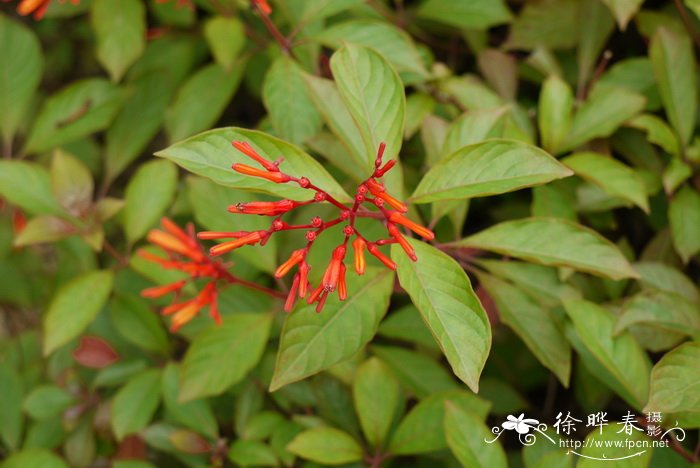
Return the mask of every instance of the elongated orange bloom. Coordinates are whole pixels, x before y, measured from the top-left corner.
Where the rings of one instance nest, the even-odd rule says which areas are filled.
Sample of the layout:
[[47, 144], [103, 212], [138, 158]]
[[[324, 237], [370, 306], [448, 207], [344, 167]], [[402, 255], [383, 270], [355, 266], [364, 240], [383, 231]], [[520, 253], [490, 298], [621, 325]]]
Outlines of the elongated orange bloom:
[[375, 244], [369, 243], [367, 247], [370, 254], [374, 256], [379, 260], [386, 266], [392, 270], [396, 270], [396, 264], [388, 257], [381, 252]]
[[169, 293], [181, 290], [186, 283], [185, 279], [173, 283], [161, 286], [157, 286], [145, 289], [141, 291], [141, 296], [148, 298], [156, 298], [161, 297]]
[[258, 243], [269, 235], [266, 231], [254, 231], [245, 236], [235, 240], [222, 243], [215, 246], [210, 249], [210, 255], [214, 256], [218, 256], [245, 245], [250, 245]]
[[228, 211], [233, 213], [252, 214], [271, 216], [276, 216], [285, 213], [298, 206], [298, 203], [291, 200], [286, 199], [275, 202], [260, 202], [238, 203], [239, 204], [229, 206]]
[[204, 257], [200, 250], [185, 242], [179, 238], [165, 232], [153, 229], [155, 230], [148, 231], [147, 240], [151, 243], [156, 245], [168, 251], [172, 251], [190, 258], [196, 261], [201, 261]]
[[387, 193], [384, 186], [378, 182], [373, 179], [369, 179], [366, 184], [371, 193], [377, 197], [380, 198], [395, 209], [401, 212], [407, 212], [408, 208], [405, 204]]
[[394, 224], [388, 222], [387, 228], [389, 233], [399, 244], [412, 261], [416, 261], [417, 257], [413, 248], [410, 244]]
[[338, 281], [338, 296], [341, 301], [345, 300], [347, 297], [346, 273], [346, 266], [342, 263], [341, 265], [340, 273]]
[[197, 238], [204, 240], [209, 240], [225, 238], [240, 238], [251, 233], [247, 231], [225, 232], [221, 231], [202, 231], [197, 234]]
[[426, 239], [431, 240], [435, 238], [434, 233], [430, 230], [418, 224], [407, 218], [398, 212], [392, 212], [389, 216], [389, 221], [393, 223], [399, 224], [408, 228], [417, 234]]
[[289, 175], [279, 172], [270, 172], [266, 171], [243, 164], [236, 163], [231, 166], [235, 171], [240, 173], [246, 175], [263, 178], [271, 181], [277, 183], [283, 183], [287, 182], [292, 179]]
[[299, 273], [294, 275], [294, 276], [291, 288], [285, 302], [284, 309], [285, 312], [290, 312], [292, 309], [297, 298], [296, 295], [298, 291], [299, 283]]
[[298, 270], [299, 278], [299, 297], [301, 298], [305, 297], [307, 293], [308, 283], [308, 275], [310, 267], [306, 261], [302, 261], [299, 266]]
[[289, 259], [279, 266], [276, 270], [274, 275], [276, 278], [280, 278], [286, 275], [293, 267], [301, 262], [305, 258], [307, 250], [306, 248], [294, 250]]
[[354, 264], [355, 270], [358, 275], [362, 275], [365, 273], [366, 263], [364, 253], [365, 248], [366, 250], [367, 244], [363, 238], [357, 237], [352, 244], [354, 251]]
[[324, 289], [330, 292], [335, 290], [340, 276], [341, 268], [346, 253], [346, 249], [345, 245], [339, 245], [333, 252], [331, 261], [323, 277], [322, 284]]
[[272, 162], [266, 159], [259, 154], [248, 142], [240, 141], [233, 141], [232, 144], [236, 149], [257, 162], [261, 165], [267, 170], [271, 172], [279, 172], [279, 168]]

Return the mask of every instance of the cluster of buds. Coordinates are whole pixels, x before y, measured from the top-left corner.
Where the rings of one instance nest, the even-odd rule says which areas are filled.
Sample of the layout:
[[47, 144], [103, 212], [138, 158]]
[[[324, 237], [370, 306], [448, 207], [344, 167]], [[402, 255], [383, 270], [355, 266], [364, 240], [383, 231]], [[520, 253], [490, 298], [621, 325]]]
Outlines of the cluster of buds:
[[[358, 186], [352, 204], [348, 207], [304, 177], [295, 177], [281, 171], [279, 167], [282, 159], [273, 162], [264, 158], [248, 142], [234, 141], [232, 146], [263, 168], [237, 163], [231, 167], [238, 173], [271, 181], [279, 184], [292, 183], [313, 193], [310, 199], [305, 201], [282, 200], [274, 202], [261, 202], [239, 203], [229, 207], [230, 213], [251, 214], [274, 217], [268, 230], [228, 232], [198, 232], [199, 239], [230, 239], [209, 249], [212, 256], [218, 256], [246, 245], [263, 244], [276, 232], [291, 230], [305, 230], [306, 245], [296, 251], [275, 271], [275, 277], [281, 278], [297, 267], [285, 305], [285, 311], [290, 311], [298, 298], [305, 298], [309, 304], [317, 303], [316, 312], [321, 311], [329, 294], [337, 291], [340, 301], [347, 297], [345, 257], [351, 244], [354, 255], [354, 270], [359, 275], [364, 274], [366, 266], [365, 252], [369, 252], [388, 268], [395, 270], [397, 265], [378, 248], [383, 245], [398, 243], [413, 262], [417, 259], [415, 251], [402, 233], [399, 226], [409, 229], [418, 235], [429, 240], [434, 238], [433, 232], [406, 217], [407, 206], [389, 194], [379, 179], [395, 165], [396, 159], [383, 163], [385, 144], [381, 142], [376, 157], [374, 170], [370, 177]], [[341, 223], [345, 224], [343, 228], [344, 239], [332, 252], [331, 259], [319, 285], [313, 289], [310, 285], [308, 277], [311, 266], [307, 263], [307, 256], [316, 239], [327, 229]], [[335, 206], [339, 211], [337, 217], [326, 220], [314, 216], [307, 224], [289, 224], [282, 219], [284, 215], [301, 206], [325, 202]], [[358, 217], [378, 218], [385, 224], [388, 234], [388, 238], [370, 241], [357, 230], [354, 223]]]
[[[152, 229], [146, 239], [152, 244], [161, 248], [166, 253], [167, 259], [145, 250], [139, 250], [138, 255], [146, 260], [157, 263], [166, 269], [178, 270], [187, 274], [187, 278], [165, 285], [148, 288], [141, 292], [142, 297], [157, 298], [170, 294], [174, 294], [173, 302], [161, 310], [162, 315], [172, 315], [171, 331], [175, 331], [191, 320], [205, 307], [209, 307], [210, 316], [219, 324], [221, 319], [217, 304], [219, 287], [231, 284], [238, 284], [278, 296], [276, 292], [233, 276], [229, 271], [227, 265], [208, 256], [196, 238], [193, 226], [189, 224], [186, 232], [166, 217], [161, 222], [163, 230]], [[193, 299], [179, 300], [183, 289], [189, 282], [200, 279], [207, 281], [204, 287]]]

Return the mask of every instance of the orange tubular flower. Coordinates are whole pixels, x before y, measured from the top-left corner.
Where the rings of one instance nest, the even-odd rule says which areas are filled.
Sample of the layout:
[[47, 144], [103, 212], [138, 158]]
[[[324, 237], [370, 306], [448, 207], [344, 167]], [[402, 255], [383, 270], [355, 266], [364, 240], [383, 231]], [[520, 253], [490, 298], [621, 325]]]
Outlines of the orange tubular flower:
[[296, 265], [303, 261], [306, 255], [307, 249], [303, 249], [295, 250], [291, 255], [289, 259], [277, 268], [274, 275], [276, 278], [280, 278], [284, 276]]
[[406, 253], [412, 261], [416, 261], [417, 257], [413, 248], [410, 244], [405, 238], [399, 231], [397, 227], [393, 223], [388, 223], [387, 228], [390, 235], [396, 240]]
[[367, 247], [367, 243], [363, 238], [357, 237], [352, 244], [354, 251], [354, 262], [355, 270], [358, 275], [362, 275], [365, 273], [366, 263], [364, 253], [365, 248]]
[[333, 252], [331, 261], [323, 277], [322, 283], [323, 287], [326, 291], [331, 292], [335, 290], [340, 276], [341, 268], [346, 253], [346, 249], [345, 245], [340, 245]]
[[231, 166], [235, 171], [240, 173], [246, 175], [263, 178], [271, 181], [277, 183], [283, 183], [287, 182], [291, 180], [291, 176], [278, 172], [269, 172], [246, 165], [244, 164], [236, 163]]
[[367, 245], [368, 251], [390, 269], [392, 270], [396, 270], [396, 264], [388, 257], [381, 252], [375, 244], [371, 243]]
[[383, 199], [384, 201], [395, 209], [401, 212], [407, 212], [408, 210], [407, 206], [402, 202], [390, 195], [385, 191], [385, 187], [371, 178], [366, 182], [367, 187], [374, 196]]
[[338, 295], [341, 302], [347, 298], [346, 273], [346, 266], [343, 264], [341, 264], [340, 274], [338, 282]]
[[284, 309], [285, 312], [290, 312], [292, 309], [296, 300], [296, 295], [298, 290], [299, 284], [299, 272], [293, 276], [294, 278], [289, 293], [285, 302]]
[[232, 143], [233, 147], [244, 154], [257, 162], [261, 165], [267, 170], [271, 172], [279, 172], [278, 166], [264, 158], [260, 154], [256, 152], [248, 142], [238, 141], [233, 141]]
[[176, 292], [181, 290], [186, 283], [185, 279], [170, 284], [162, 286], [158, 286], [145, 289], [141, 292], [141, 297], [152, 298], [156, 298], [161, 297], [172, 292]]
[[302, 261], [298, 269], [299, 277], [299, 297], [301, 298], [305, 297], [307, 293], [308, 283], [308, 275], [310, 268], [306, 261]]
[[254, 231], [244, 236], [235, 240], [222, 243], [215, 246], [210, 249], [210, 255], [214, 256], [218, 256], [231, 251], [245, 245], [252, 245], [261, 241], [269, 235], [266, 231]]
[[434, 233], [430, 230], [412, 221], [404, 216], [398, 212], [393, 212], [388, 215], [388, 220], [393, 223], [399, 224], [408, 228], [415, 233], [428, 240], [434, 239]]
[[228, 209], [228, 211], [233, 213], [252, 214], [271, 216], [275, 216], [286, 213], [299, 205], [298, 203], [291, 200], [282, 200], [275, 202], [259, 202], [239, 203], [235, 205], [231, 205]]

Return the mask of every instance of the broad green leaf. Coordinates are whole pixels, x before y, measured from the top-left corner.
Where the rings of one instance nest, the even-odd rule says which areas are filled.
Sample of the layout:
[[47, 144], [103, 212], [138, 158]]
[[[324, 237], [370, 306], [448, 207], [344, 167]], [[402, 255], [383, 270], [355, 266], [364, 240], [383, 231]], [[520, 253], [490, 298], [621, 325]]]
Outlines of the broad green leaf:
[[452, 452], [464, 467], [475, 466], [504, 467], [508, 466], [505, 453], [499, 442], [489, 444], [484, 441], [493, 439], [493, 434], [480, 419], [469, 412], [463, 410], [448, 400], [445, 404], [445, 416], [444, 427], [447, 444]]
[[604, 47], [608, 47], [609, 38], [613, 31], [615, 26], [614, 20], [611, 14], [605, 6], [599, 1], [581, 2], [579, 9], [580, 20], [579, 39], [577, 47], [577, 59], [578, 71], [577, 86], [581, 89], [582, 87], [590, 85], [590, 78], [593, 73], [602, 51]]
[[91, 271], [80, 276], [63, 285], [55, 294], [44, 317], [44, 354], [48, 355], [61, 346], [67, 343], [80, 334], [95, 318], [107, 301], [112, 289], [114, 276], [112, 271]]
[[423, 398], [434, 393], [459, 388], [452, 376], [443, 366], [426, 355], [407, 349], [391, 346], [373, 346], [371, 348], [372, 353], [377, 356], [391, 368], [395, 376], [401, 381], [402, 385], [419, 398]]
[[204, 23], [204, 36], [216, 62], [228, 71], [232, 69], [240, 53], [245, 45], [246, 40], [244, 26], [238, 18], [234, 17], [215, 16]]
[[91, 7], [91, 23], [96, 36], [96, 52], [98, 60], [109, 72], [111, 79], [115, 82], [119, 81], [126, 71], [144, 51], [146, 36], [146, 13], [143, 3], [138, 0], [93, 0]]
[[[0, 399], [0, 438], [6, 447], [14, 451], [19, 448], [22, 438], [23, 417], [22, 412], [22, 399], [24, 395], [22, 378], [18, 372], [6, 362], [0, 362], [0, 391], [2, 395], [2, 399]], [[7, 466], [6, 462], [3, 466]]]
[[365, 0], [315, 0], [312, 2], [303, 2], [305, 7], [299, 21], [301, 24], [312, 22], [312, 20], [318, 21], [361, 5]]
[[151, 308], [149, 303], [132, 295], [118, 295], [111, 301], [108, 308], [111, 321], [123, 338], [142, 349], [159, 353], [166, 354], [170, 347], [168, 337], [161, 321]]
[[73, 403], [75, 402], [74, 398], [63, 389], [53, 385], [41, 385], [33, 389], [26, 397], [23, 404], [24, 409], [33, 419], [45, 419], [58, 416]]
[[437, 451], [447, 448], [447, 444], [444, 431], [445, 404], [448, 400], [463, 411], [467, 412], [480, 421], [484, 420], [489, 413], [490, 403], [470, 392], [458, 390], [433, 394], [421, 401], [408, 412], [398, 426], [391, 440], [389, 451], [396, 455], [410, 455]]
[[629, 22], [634, 16], [639, 9], [644, 0], [602, 0], [604, 4], [606, 4], [616, 18], [619, 28], [624, 31], [626, 28]]
[[167, 160], [155, 160], [140, 166], [127, 185], [125, 193], [125, 208], [123, 214], [123, 220], [127, 239], [131, 244], [140, 239], [163, 215], [165, 211], [170, 205], [176, 191], [178, 174], [176, 166]]
[[389, 314], [382, 322], [378, 330], [379, 335], [389, 338], [415, 343], [427, 348], [438, 350], [439, 348], [416, 307], [412, 305], [407, 305]]
[[628, 126], [641, 130], [647, 133], [647, 137], [650, 142], [658, 145], [667, 152], [673, 155], [679, 155], [680, 151], [677, 138], [666, 122], [660, 118], [652, 114], [643, 114], [634, 118], [627, 122]]
[[498, 139], [474, 144], [463, 147], [441, 160], [425, 174], [412, 196], [412, 201], [418, 203], [426, 203], [440, 200], [470, 198], [504, 193], [523, 188], [546, 183], [553, 180], [569, 176], [573, 173], [541, 149], [521, 142]]
[[308, 94], [301, 69], [291, 58], [283, 55], [272, 64], [265, 77], [262, 94], [263, 101], [269, 113], [269, 117], [277, 135], [295, 144], [300, 144], [320, 131], [322, 124], [321, 117]]
[[363, 457], [363, 450], [359, 443], [346, 433], [340, 430], [329, 427], [318, 427], [320, 428], [310, 429], [299, 434], [286, 446], [287, 450], [305, 459], [326, 465], [338, 465], [361, 461]]
[[106, 80], [99, 78], [92, 78], [73, 82], [47, 99], [44, 103], [35, 120], [26, 145], [26, 151], [30, 153], [42, 152], [64, 144], [78, 140], [92, 133], [105, 129], [113, 119], [122, 104], [124, 95], [120, 89]]
[[623, 198], [630, 201], [648, 213], [649, 209], [644, 180], [637, 172], [624, 164], [609, 156], [591, 152], [582, 152], [567, 157], [561, 161], [579, 176], [591, 182], [598, 186], [611, 196]]
[[49, 173], [44, 167], [32, 162], [16, 161], [0, 161], [0, 195], [5, 199], [21, 208], [29, 214], [36, 215], [40, 214], [65, 215], [63, 208], [58, 204], [51, 190], [51, 179]]
[[693, 281], [681, 272], [673, 267], [669, 265], [659, 262], [644, 261], [635, 264], [634, 267], [640, 276], [639, 281], [644, 289], [659, 290], [677, 294], [692, 302], [700, 303], [700, 293]]
[[398, 277], [401, 285], [408, 293], [448, 360], [454, 373], [474, 391], [478, 391], [479, 377], [489, 352], [491, 343], [491, 334], [488, 318], [472, 289], [469, 279], [464, 271], [455, 260], [428, 244], [410, 239], [411, 246], [415, 249], [418, 261], [413, 263], [398, 245], [392, 246], [391, 255], [397, 266]]
[[478, 275], [480, 284], [485, 288], [496, 304], [500, 320], [511, 328], [524, 342], [542, 364], [553, 372], [564, 386], [568, 388], [571, 369], [571, 349], [562, 330], [558, 325], [552, 313], [516, 287], [495, 277], [484, 274]]
[[672, 235], [673, 243], [676, 249], [685, 263], [689, 261], [691, 257], [700, 252], [700, 195], [696, 190], [689, 186], [684, 186], [675, 194], [670, 203], [668, 215]]
[[256, 440], [260, 440], [267, 439], [276, 429], [280, 424], [284, 424], [285, 420], [283, 416], [279, 413], [274, 411], [263, 411], [252, 416], [241, 433], [241, 437], [245, 439]]
[[119, 440], [144, 428], [150, 421], [159, 405], [161, 390], [161, 369], [151, 369], [141, 373], [134, 377], [117, 392], [112, 403], [111, 412], [111, 423], [115, 436]]
[[427, 0], [420, 7], [417, 13], [418, 17], [438, 22], [462, 29], [468, 29], [485, 30], [493, 26], [509, 22], [511, 18], [511, 13], [503, 0]]
[[472, 247], [491, 251], [545, 265], [568, 267], [612, 279], [620, 279], [638, 276], [617, 246], [594, 231], [573, 222], [556, 218], [528, 218], [519, 220], [508, 221], [498, 224], [453, 244], [464, 247]]
[[691, 9], [698, 18], [700, 18], [700, 1], [698, 0], [685, 0], [685, 4], [687, 8]]
[[657, 84], [666, 113], [669, 120], [676, 131], [682, 146], [688, 144], [695, 128], [697, 105], [696, 67], [691, 40], [685, 35], [681, 35], [664, 28], [659, 28], [653, 37], [649, 49], [649, 54]]
[[55, 198], [68, 212], [75, 216], [79, 217], [85, 214], [92, 203], [94, 184], [92, 175], [87, 167], [80, 161], [73, 156], [61, 150], [57, 150], [54, 154], [52, 161], [51, 172], [51, 187]]
[[573, 324], [573, 328], [566, 334], [575, 333], [577, 339], [572, 343], [579, 353], [583, 351], [589, 354], [597, 366], [606, 371], [616, 385], [611, 389], [616, 392], [636, 409], [641, 409], [647, 400], [649, 391], [649, 377], [651, 369], [651, 363], [646, 353], [632, 336], [627, 332], [615, 336], [614, 331], [616, 319], [609, 311], [593, 303], [582, 300], [564, 302], [565, 309]]
[[678, 412], [685, 412], [700, 413], [700, 342], [689, 342], [682, 345], [663, 356], [656, 364], [652, 370], [651, 377], [651, 385], [649, 401], [643, 411]]
[[257, 364], [261, 357], [268, 339], [272, 318], [271, 314], [241, 313], [227, 316], [221, 326], [213, 326], [196, 337], [187, 351], [182, 365], [181, 376], [182, 380], [179, 401], [184, 402], [206, 396], [219, 394], [245, 377], [248, 372]]
[[0, 61], [4, 70], [0, 75], [0, 128], [0, 134], [5, 142], [10, 142], [24, 118], [41, 79], [43, 68], [43, 58], [40, 44], [34, 33], [27, 27], [3, 14], [0, 18]]
[[571, 125], [571, 129], [566, 139], [562, 150], [571, 150], [593, 139], [609, 136], [617, 130], [622, 123], [633, 117], [644, 109], [646, 102], [644, 96], [620, 87], [607, 86], [597, 88], [588, 98], [576, 112]]
[[618, 333], [636, 324], [652, 325], [666, 330], [696, 337], [700, 337], [700, 306], [691, 302], [676, 294], [659, 291], [652, 291], [636, 295], [625, 303], [614, 330]]
[[542, 0], [537, 2], [531, 2], [525, 5], [511, 25], [508, 39], [505, 45], [506, 48], [532, 50], [541, 46], [551, 49], [563, 49], [573, 47], [578, 41], [580, 26], [579, 8], [581, 4], [576, 0]]
[[184, 139], [213, 126], [225, 110], [236, 91], [242, 79], [245, 69], [245, 63], [240, 59], [230, 71], [226, 71], [221, 65], [214, 63], [205, 66], [191, 75], [179, 90], [165, 117], [165, 128], [171, 143]]
[[[233, 204], [251, 202], [259, 199], [260, 195], [219, 185], [207, 179], [193, 176], [188, 176], [187, 183], [189, 200], [192, 207], [197, 225], [207, 230], [223, 232], [237, 230], [252, 231], [270, 229], [270, 220], [263, 216], [256, 216], [228, 213], [227, 208]], [[265, 249], [237, 249], [230, 255], [234, 258], [238, 256], [265, 271], [273, 274], [277, 267], [278, 237], [272, 236], [265, 245]]]
[[455, 101], [465, 108], [475, 110], [494, 109], [504, 105], [504, 100], [490, 88], [474, 75], [465, 75], [457, 77], [452, 77], [439, 81], [440, 91], [455, 99]]
[[72, 235], [76, 233], [76, 227], [72, 224], [64, 219], [53, 216], [40, 215], [29, 220], [24, 228], [15, 237], [13, 245], [18, 247], [42, 243], [54, 242]]
[[453, 122], [448, 131], [445, 137], [441, 152], [442, 156], [446, 156], [450, 155], [464, 146], [478, 143], [489, 138], [497, 138], [502, 136], [503, 130], [503, 125], [509, 111], [509, 106], [503, 106], [495, 109], [486, 109], [467, 112]]
[[329, 297], [321, 313], [315, 313], [315, 304], [298, 307], [288, 316], [282, 331], [275, 369], [269, 389], [274, 391], [286, 385], [317, 373], [354, 355], [368, 343], [375, 334], [381, 320], [386, 313], [393, 284], [393, 276], [388, 269], [368, 269], [364, 276], [348, 275], [347, 284], [348, 296], [345, 301], [339, 301], [335, 294]]
[[573, 92], [567, 83], [557, 75], [551, 75], [544, 83], [541, 89], [538, 107], [538, 124], [543, 148], [553, 154], [557, 154], [565, 142], [571, 128], [574, 99]]
[[426, 93], [420, 92], [416, 92], [406, 97], [406, 119], [404, 129], [404, 139], [409, 139], [420, 130], [426, 117], [432, 113], [437, 102], [431, 96]]
[[310, 200], [309, 191], [298, 187], [294, 184], [278, 184], [258, 178], [242, 175], [231, 169], [232, 163], [242, 163], [248, 165], [256, 165], [251, 159], [239, 152], [231, 146], [231, 141], [244, 141], [250, 143], [263, 157], [273, 161], [284, 155], [284, 162], [279, 166], [282, 171], [296, 177], [306, 177], [313, 183], [341, 201], [346, 202], [351, 199], [319, 162], [297, 147], [259, 131], [228, 127], [205, 132], [182, 141], [156, 153], [157, 156], [169, 159], [191, 172], [208, 178], [219, 184], [247, 190], [270, 193], [274, 195], [300, 200]]
[[403, 85], [396, 72], [383, 56], [371, 49], [353, 44], [347, 44], [332, 55], [330, 63], [341, 97], [358, 128], [362, 137], [366, 157], [369, 162], [373, 161], [381, 142], [386, 142], [385, 159], [397, 158], [402, 144], [405, 115], [405, 98]]
[[402, 30], [391, 24], [383, 21], [364, 19], [356, 19], [334, 24], [314, 37], [318, 41], [327, 46], [337, 49], [347, 43], [351, 43], [371, 48], [383, 55], [399, 73], [406, 72], [414, 73], [424, 78], [428, 76], [420, 54], [410, 36]]
[[[582, 456], [576, 466], [582, 468], [598, 468], [604, 465], [612, 465], [623, 468], [645, 468], [650, 467], [653, 449], [636, 447], [653, 447], [651, 439], [642, 431], [633, 429], [629, 435], [623, 429], [621, 423], [610, 423], [601, 429], [590, 432], [585, 441], [583, 447], [579, 452]], [[637, 423], [636, 427], [644, 428]]]
[[399, 383], [388, 368], [377, 358], [370, 358], [358, 368], [353, 383], [353, 396], [355, 408], [361, 424], [366, 440], [374, 447], [381, 447], [385, 441], [399, 403], [400, 391]]
[[27, 449], [14, 453], [3, 462], [3, 468], [58, 468], [68, 468], [68, 465], [58, 456], [52, 452], [45, 449], [34, 448], [32, 449]]
[[232, 444], [227, 457], [238, 466], [279, 466], [279, 462], [272, 448], [262, 441], [246, 440], [239, 439]]
[[165, 367], [162, 377], [162, 397], [165, 408], [170, 418], [175, 421], [195, 431], [212, 439], [216, 439], [218, 432], [217, 420], [207, 400], [201, 399], [182, 403], [178, 402], [178, 397], [180, 390], [179, 374], [180, 368], [175, 364], [171, 362]]

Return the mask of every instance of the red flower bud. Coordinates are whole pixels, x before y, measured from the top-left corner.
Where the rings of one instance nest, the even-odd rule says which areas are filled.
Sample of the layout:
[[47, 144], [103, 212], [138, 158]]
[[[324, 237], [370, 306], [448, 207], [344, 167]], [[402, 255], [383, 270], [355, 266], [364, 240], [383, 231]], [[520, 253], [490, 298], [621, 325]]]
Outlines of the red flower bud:
[[273, 163], [264, 158], [252, 148], [252, 147], [248, 142], [238, 141], [233, 141], [232, 144], [235, 148], [244, 154], [257, 162], [264, 167], [267, 171], [274, 172], [279, 172], [279, 168]]
[[385, 142], [381, 142], [378, 148], [378, 149], [375, 161], [375, 167], [377, 167], [378, 168], [381, 164], [383, 156], [386, 146]]
[[271, 216], [276, 216], [285, 213], [298, 206], [298, 203], [291, 200], [282, 200], [275, 202], [260, 202], [238, 203], [239, 204], [229, 206], [228, 211], [233, 213], [252, 214]]
[[299, 277], [299, 273], [294, 275], [292, 285], [284, 305], [284, 311], [289, 313], [292, 309], [296, 300], [296, 293], [297, 295], [300, 280]]
[[277, 278], [280, 278], [284, 276], [296, 265], [303, 261], [306, 255], [307, 250], [305, 248], [303, 249], [295, 250], [291, 255], [287, 261], [286, 261], [276, 269], [274, 276]]
[[269, 236], [267, 231], [259, 230], [261, 231], [254, 231], [245, 236], [235, 240], [222, 243], [215, 246], [210, 249], [210, 255], [214, 256], [218, 256], [245, 245], [250, 245], [258, 243]]
[[236, 163], [231, 166], [235, 171], [240, 173], [246, 175], [263, 178], [271, 181], [277, 183], [283, 183], [287, 182], [292, 179], [289, 175], [278, 172], [267, 172], [244, 164]]
[[431, 240], [435, 238], [434, 233], [430, 230], [412, 221], [404, 216], [400, 213], [396, 212], [392, 212], [388, 217], [389, 221], [394, 223], [399, 224], [408, 228], [417, 234], [426, 239]]
[[395, 159], [387, 162], [384, 166], [379, 169], [375, 170], [374, 177], [381, 177], [394, 167], [395, 163], [396, 165], [396, 161]]
[[298, 270], [299, 278], [299, 297], [303, 298], [307, 295], [308, 281], [308, 275], [310, 268], [306, 261], [302, 261], [299, 266]]
[[357, 237], [352, 244], [354, 251], [354, 264], [355, 270], [358, 275], [362, 275], [365, 273], [366, 263], [364, 255], [364, 251], [367, 246], [367, 244], [365, 240], [359, 237]]
[[367, 246], [369, 252], [379, 260], [387, 267], [392, 270], [396, 270], [396, 265], [390, 258], [385, 255], [373, 244], [369, 243]]
[[241, 238], [251, 233], [248, 231], [226, 232], [216, 231], [204, 231], [197, 233], [197, 238], [204, 240], [209, 240], [225, 238]]
[[338, 296], [341, 301], [346, 300], [347, 296], [346, 273], [346, 267], [343, 263], [341, 265], [340, 273], [338, 281]]
[[396, 240], [406, 253], [412, 261], [416, 261], [417, 257], [413, 248], [410, 244], [405, 238], [399, 231], [397, 227], [393, 223], [388, 223], [387, 228], [391, 236]]
[[171, 292], [179, 291], [186, 283], [185, 279], [170, 284], [161, 286], [157, 286], [145, 289], [141, 291], [141, 296], [148, 298], [157, 298], [165, 295]]

